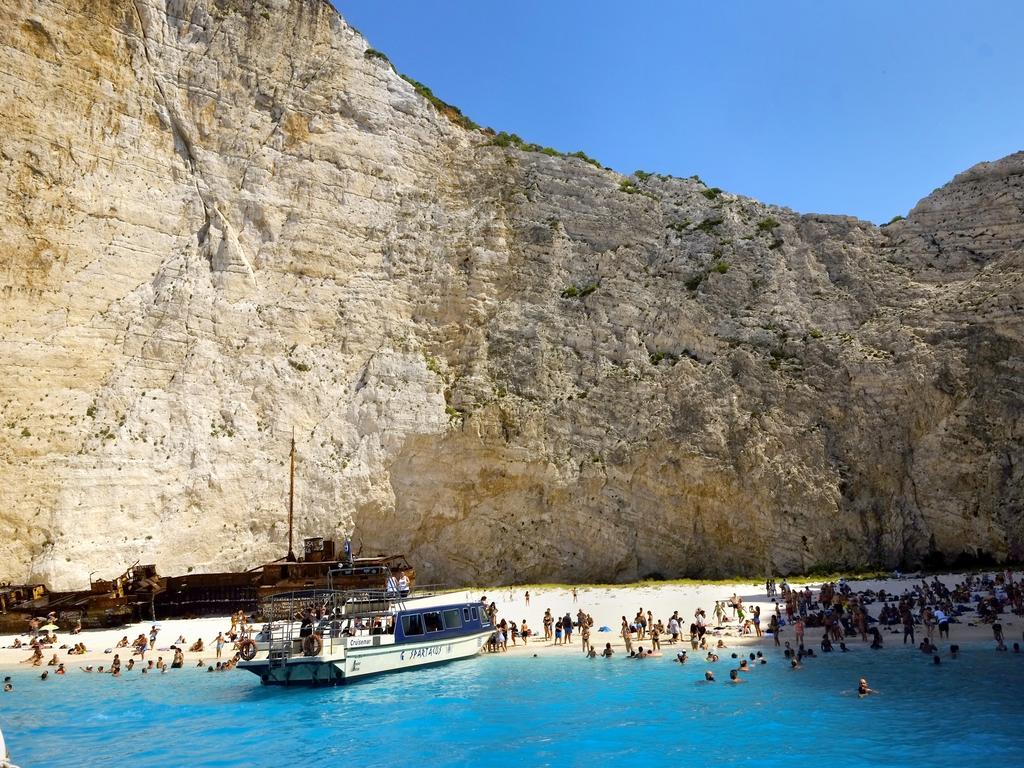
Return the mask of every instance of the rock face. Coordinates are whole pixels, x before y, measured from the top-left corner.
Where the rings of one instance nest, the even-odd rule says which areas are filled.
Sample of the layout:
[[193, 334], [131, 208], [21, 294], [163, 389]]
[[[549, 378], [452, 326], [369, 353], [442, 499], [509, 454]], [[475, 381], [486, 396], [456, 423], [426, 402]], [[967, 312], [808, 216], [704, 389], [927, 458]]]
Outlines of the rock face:
[[248, 567], [284, 553], [288, 439], [294, 426], [298, 450], [298, 535], [353, 535], [361, 551], [406, 551], [426, 579], [459, 581], [624, 580], [656, 574], [710, 576], [913, 563], [961, 556], [1024, 557], [1022, 415], [1024, 392], [1024, 153], [974, 167], [920, 203], [906, 220], [881, 228], [850, 218], [796, 214], [690, 181], [642, 174], [628, 179], [580, 160], [495, 145], [490, 135], [456, 125], [404, 80], [323, 0], [14, 0], [0, 6], [0, 223], [0, 351], [0, 578], [80, 586], [93, 570], [110, 577], [138, 558], [168, 573]]

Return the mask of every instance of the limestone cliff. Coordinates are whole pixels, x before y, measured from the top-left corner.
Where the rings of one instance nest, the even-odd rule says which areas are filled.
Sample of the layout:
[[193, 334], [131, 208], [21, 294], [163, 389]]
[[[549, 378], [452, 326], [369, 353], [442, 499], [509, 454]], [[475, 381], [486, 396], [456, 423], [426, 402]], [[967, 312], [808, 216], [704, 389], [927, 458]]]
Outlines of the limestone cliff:
[[891, 565], [965, 553], [1019, 559], [1024, 553], [1022, 473], [1024, 153], [972, 168], [920, 203], [905, 220], [880, 229], [856, 219], [798, 214], [686, 180], [644, 175], [625, 178], [580, 159], [530, 152], [461, 126], [415, 90], [322, 0], [14, 0], [0, 6], [0, 226], [0, 351], [0, 578], [80, 585], [92, 570], [110, 576], [138, 558], [168, 573], [250, 566], [283, 553], [288, 437], [294, 425], [299, 449], [299, 535], [354, 533], [357, 549], [407, 552], [426, 578], [462, 581], [586, 580], [804, 570], [821, 565]]

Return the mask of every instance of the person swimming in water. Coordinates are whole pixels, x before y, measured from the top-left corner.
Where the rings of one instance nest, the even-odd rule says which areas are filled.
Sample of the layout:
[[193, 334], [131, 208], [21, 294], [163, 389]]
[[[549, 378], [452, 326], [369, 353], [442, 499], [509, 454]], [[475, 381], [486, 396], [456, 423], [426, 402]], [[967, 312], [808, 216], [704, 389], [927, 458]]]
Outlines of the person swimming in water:
[[862, 697], [868, 695], [877, 693], [878, 692], [870, 688], [866, 679], [864, 678], [860, 678], [858, 686], [858, 695]]
[[741, 678], [738, 673], [738, 669], [734, 669], [730, 671], [730, 683], [742, 683], [747, 682]]
[[714, 682], [715, 680], [714, 676], [712, 671], [709, 670], [705, 672], [705, 677], [703, 682]]

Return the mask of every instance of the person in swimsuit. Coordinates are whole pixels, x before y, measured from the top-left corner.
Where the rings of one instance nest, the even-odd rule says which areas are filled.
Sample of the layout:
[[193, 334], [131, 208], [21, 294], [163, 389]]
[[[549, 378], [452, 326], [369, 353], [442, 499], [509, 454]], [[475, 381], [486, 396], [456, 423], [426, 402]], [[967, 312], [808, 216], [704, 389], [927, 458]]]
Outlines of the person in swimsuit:
[[865, 678], [860, 678], [858, 686], [858, 695], [862, 697], [868, 695], [878, 693], [869, 687], [867, 682]]

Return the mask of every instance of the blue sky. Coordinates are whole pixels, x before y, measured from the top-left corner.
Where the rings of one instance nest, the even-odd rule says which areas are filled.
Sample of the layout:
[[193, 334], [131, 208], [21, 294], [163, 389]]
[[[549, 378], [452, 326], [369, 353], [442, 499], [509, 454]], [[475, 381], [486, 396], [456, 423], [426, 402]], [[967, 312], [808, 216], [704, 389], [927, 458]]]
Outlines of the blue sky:
[[1024, 149], [1024, 2], [902, 2], [895, 0], [700, 3], [638, 0], [520, 0], [514, 3], [458, 0], [333, 0], [341, 13], [404, 73], [420, 81], [482, 125], [519, 134], [526, 140], [568, 151], [580, 149], [621, 173], [639, 169], [682, 176], [698, 173], [708, 184], [801, 211], [850, 214], [881, 223], [906, 212], [921, 198], [971, 165]]

